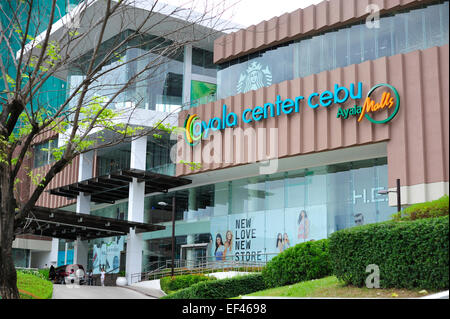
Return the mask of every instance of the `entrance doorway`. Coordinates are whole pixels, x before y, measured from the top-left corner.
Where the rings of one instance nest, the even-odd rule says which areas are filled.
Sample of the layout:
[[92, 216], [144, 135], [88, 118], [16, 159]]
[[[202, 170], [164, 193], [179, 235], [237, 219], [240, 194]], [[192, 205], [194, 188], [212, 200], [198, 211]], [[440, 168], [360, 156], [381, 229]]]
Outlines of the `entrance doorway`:
[[207, 249], [208, 243], [201, 243], [199, 244], [189, 244], [181, 246], [181, 263], [188, 268], [193, 268], [206, 267], [207, 261]]

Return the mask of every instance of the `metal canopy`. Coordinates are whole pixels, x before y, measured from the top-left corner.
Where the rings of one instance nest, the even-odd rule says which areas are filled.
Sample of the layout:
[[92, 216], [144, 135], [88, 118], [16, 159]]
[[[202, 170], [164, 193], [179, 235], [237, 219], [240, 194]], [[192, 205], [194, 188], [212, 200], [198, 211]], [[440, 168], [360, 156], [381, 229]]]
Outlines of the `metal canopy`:
[[86, 214], [82, 214], [66, 211], [41, 207], [35, 207], [15, 228], [17, 234], [32, 234], [63, 239], [74, 240], [78, 237], [84, 240], [115, 236], [127, 235], [132, 227], [137, 233], [165, 230], [165, 226], [145, 223], [134, 222]]
[[189, 184], [193, 181], [188, 179], [165, 175], [143, 170], [133, 169], [122, 169], [104, 176], [96, 177], [68, 185], [63, 186], [49, 190], [49, 194], [75, 199], [82, 193], [86, 195], [90, 195], [92, 202], [113, 204], [117, 200], [128, 198], [129, 194], [129, 184], [135, 178], [139, 182], [145, 182], [145, 194], [157, 192], [167, 193], [169, 189]]

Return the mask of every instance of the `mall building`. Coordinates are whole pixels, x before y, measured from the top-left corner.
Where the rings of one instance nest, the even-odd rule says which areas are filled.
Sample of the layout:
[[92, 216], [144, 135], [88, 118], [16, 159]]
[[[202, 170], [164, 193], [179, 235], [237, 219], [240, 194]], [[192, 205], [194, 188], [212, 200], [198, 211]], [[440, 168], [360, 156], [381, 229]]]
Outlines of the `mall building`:
[[[397, 183], [399, 179], [401, 206], [437, 199], [449, 192], [449, 1], [390, 0], [382, 1], [329, 0], [269, 20], [236, 32], [217, 35], [216, 39], [185, 46], [178, 56], [170, 56], [160, 80], [130, 89], [119, 103], [126, 103], [139, 95], [145, 102], [137, 118], [150, 126], [164, 115], [171, 114], [170, 123], [179, 127], [177, 136], [145, 137], [109, 148], [83, 154], [52, 182], [37, 204], [58, 213], [65, 211], [152, 225], [152, 230], [99, 238], [53, 239], [54, 256], [59, 254], [58, 265], [72, 262], [84, 264], [96, 272], [103, 264], [112, 272], [125, 270], [130, 281], [132, 275], [161, 267], [172, 258], [172, 230], [175, 238], [175, 258], [180, 265], [196, 266], [203, 261], [265, 262], [285, 249], [299, 243], [326, 238], [333, 232], [358, 225], [386, 221], [397, 211]], [[42, 145], [57, 143], [57, 137], [53, 136], [35, 146], [35, 170], [44, 170], [51, 159]], [[68, 84], [83, 78], [82, 70], [73, 69], [67, 76]], [[379, 9], [379, 18], [371, 19], [370, 13], [375, 4]], [[131, 75], [130, 70], [117, 70], [116, 77]], [[148, 49], [134, 44], [132, 51]], [[172, 209], [175, 222], [172, 228]]]

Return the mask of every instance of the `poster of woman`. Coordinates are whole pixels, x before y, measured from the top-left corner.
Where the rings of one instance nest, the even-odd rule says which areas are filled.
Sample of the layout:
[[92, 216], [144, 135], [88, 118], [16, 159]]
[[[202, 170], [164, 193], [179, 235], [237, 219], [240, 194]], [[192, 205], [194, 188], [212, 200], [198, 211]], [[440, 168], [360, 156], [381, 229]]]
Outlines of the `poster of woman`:
[[287, 233], [284, 233], [283, 238], [283, 251], [287, 249], [288, 248], [290, 248], [290, 243], [289, 238]]
[[309, 238], [310, 230], [310, 222], [308, 218], [308, 216], [305, 210], [301, 210], [299, 214], [298, 222], [298, 238], [300, 242], [305, 241]]
[[220, 233], [219, 232], [216, 236], [215, 250], [214, 255], [216, 257], [216, 261], [218, 261], [223, 260], [223, 256], [225, 248], [223, 242], [222, 237]]
[[280, 233], [278, 233], [277, 238], [276, 244], [277, 252], [278, 254], [278, 252], [282, 252], [283, 250], [283, 245], [282, 234]]
[[223, 260], [227, 260], [227, 256], [230, 256], [229, 260], [230, 258], [231, 260], [232, 252], [233, 239], [233, 235], [232, 231], [228, 230], [226, 233], [226, 240], [224, 244], [224, 247]]
[[285, 250], [287, 247], [286, 243], [289, 240], [289, 247], [295, 246], [297, 244], [314, 240], [319, 240], [327, 237], [327, 231], [328, 227], [327, 222], [327, 209], [326, 205], [312, 205], [307, 207], [295, 208], [290, 208], [286, 209], [285, 216], [286, 223], [285, 224], [285, 232], [288, 237], [286, 242], [284, 237], [283, 238]]

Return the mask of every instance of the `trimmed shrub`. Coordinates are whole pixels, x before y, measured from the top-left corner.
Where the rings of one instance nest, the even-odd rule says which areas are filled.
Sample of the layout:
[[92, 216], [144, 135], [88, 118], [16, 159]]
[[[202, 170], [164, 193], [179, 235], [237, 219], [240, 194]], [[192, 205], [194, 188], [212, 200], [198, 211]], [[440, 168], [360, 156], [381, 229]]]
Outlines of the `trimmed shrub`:
[[361, 287], [365, 285], [366, 279], [371, 272], [366, 272], [366, 267], [373, 264], [378, 265], [380, 272], [380, 288], [394, 288], [448, 289], [449, 285], [449, 217], [438, 217], [413, 221], [399, 222], [390, 221], [376, 224], [371, 224], [338, 231], [330, 235], [329, 252], [334, 274], [346, 283]]
[[261, 274], [252, 274], [250, 275], [238, 276], [227, 279], [203, 281], [164, 297], [161, 299], [221, 299], [230, 298], [266, 289]]
[[417, 219], [432, 218], [449, 215], [449, 197], [450, 196], [446, 195], [436, 200], [422, 203], [415, 204], [403, 210], [403, 212], [398, 212], [392, 215], [393, 219], [397, 221], [415, 220]]
[[192, 286], [192, 285], [202, 281], [215, 280], [215, 278], [213, 277], [206, 276], [202, 274], [188, 274], [190, 275], [185, 275], [170, 277], [164, 277], [160, 279], [161, 288], [164, 292], [169, 293]]
[[328, 239], [322, 239], [324, 240], [314, 241], [298, 244], [293, 247], [287, 249], [283, 252], [273, 258], [262, 271], [262, 275], [265, 283], [268, 288], [282, 286], [308, 280], [323, 278], [331, 274], [331, 267], [328, 254]]

